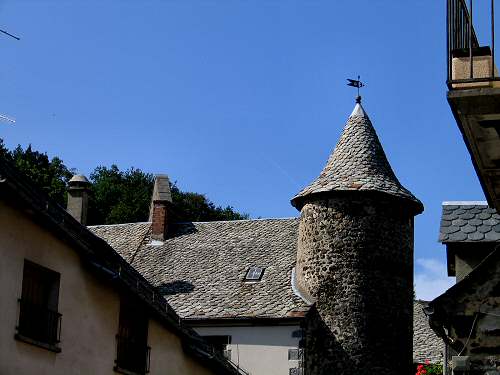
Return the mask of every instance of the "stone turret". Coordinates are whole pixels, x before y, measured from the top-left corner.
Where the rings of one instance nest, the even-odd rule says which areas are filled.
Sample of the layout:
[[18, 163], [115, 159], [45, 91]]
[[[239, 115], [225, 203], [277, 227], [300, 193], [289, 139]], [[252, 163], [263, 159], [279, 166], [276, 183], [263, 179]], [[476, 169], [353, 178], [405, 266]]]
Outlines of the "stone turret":
[[400, 184], [388, 161], [368, 115], [358, 101], [343, 131], [341, 138], [319, 177], [294, 197], [291, 202], [301, 212], [296, 270], [296, 287], [304, 296], [316, 304], [307, 318], [305, 345], [305, 371], [308, 375], [325, 374], [353, 374], [360, 375], [378, 373], [395, 375], [410, 374], [412, 361], [413, 269], [413, 217], [423, 211], [423, 204]]

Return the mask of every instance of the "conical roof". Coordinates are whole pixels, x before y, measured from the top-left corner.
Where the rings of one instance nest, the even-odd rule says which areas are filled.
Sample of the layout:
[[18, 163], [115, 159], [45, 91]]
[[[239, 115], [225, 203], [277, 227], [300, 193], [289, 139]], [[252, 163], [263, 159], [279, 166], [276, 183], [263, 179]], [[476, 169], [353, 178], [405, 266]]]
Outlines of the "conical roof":
[[376, 191], [385, 193], [408, 200], [415, 205], [418, 212], [423, 211], [423, 205], [414, 195], [400, 184], [390, 165], [374, 128], [368, 116], [360, 103], [357, 103], [345, 126], [339, 141], [319, 177], [297, 194], [292, 200], [292, 205], [300, 209], [302, 199], [313, 194], [337, 191]]

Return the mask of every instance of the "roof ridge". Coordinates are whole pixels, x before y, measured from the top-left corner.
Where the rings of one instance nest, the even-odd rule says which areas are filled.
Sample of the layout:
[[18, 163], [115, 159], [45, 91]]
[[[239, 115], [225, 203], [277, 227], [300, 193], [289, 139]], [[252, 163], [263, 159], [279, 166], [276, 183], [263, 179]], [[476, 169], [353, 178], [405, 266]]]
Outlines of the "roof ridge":
[[443, 201], [442, 204], [443, 206], [452, 205], [462, 206], [463, 205], [473, 205], [488, 206], [488, 205], [487, 201]]
[[227, 223], [252, 222], [259, 221], [284, 220], [295, 220], [299, 218], [297, 217], [292, 217], [276, 218], [272, 217], [274, 218], [261, 218], [251, 219], [231, 220], [209, 221], [188, 221], [172, 223], [175, 225], [176, 224], [198, 224], [217, 223]]
[[[218, 223], [224, 223], [245, 222], [266, 221], [277, 220], [275, 221], [282, 220], [295, 220], [299, 217], [272, 217], [268, 218], [243, 219], [239, 220], [226, 220], [204, 221], [187, 221], [177, 222], [171, 223], [175, 225], [182, 224], [195, 224]], [[150, 221], [143, 222], [120, 223], [116, 224], [110, 224], [92, 225], [86, 227], [88, 228], [112, 227], [140, 224], [148, 224], [152, 225]]]
[[151, 224], [151, 222], [150, 221], [146, 221], [144, 222], [135, 222], [125, 223], [109, 224], [105, 224], [93, 225], [85, 226], [88, 228], [107, 227], [112, 227], [129, 225], [136, 224]]

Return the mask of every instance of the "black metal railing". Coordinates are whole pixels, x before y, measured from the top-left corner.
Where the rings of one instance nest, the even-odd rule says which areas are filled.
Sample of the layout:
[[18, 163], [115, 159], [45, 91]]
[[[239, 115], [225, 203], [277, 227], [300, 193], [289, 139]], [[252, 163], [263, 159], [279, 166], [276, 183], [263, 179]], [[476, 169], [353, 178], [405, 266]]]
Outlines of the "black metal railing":
[[[490, 18], [491, 46], [487, 46], [481, 47], [478, 41], [474, 27], [474, 15], [475, 9], [473, 0], [469, 0], [468, 5], [465, 0], [447, 0], [447, 84], [451, 90], [454, 84], [495, 81], [500, 80], [495, 73], [495, 33], [494, 0], [490, 0], [489, 10]], [[468, 77], [453, 78], [453, 59], [458, 57], [468, 58]], [[476, 56], [491, 56], [491, 61], [489, 74], [482, 73], [480, 77], [474, 74], [474, 62]], [[480, 6], [486, 6], [487, 1], [482, 1]]]
[[117, 342], [117, 350], [116, 367], [123, 370], [138, 374], [145, 374], [149, 372], [150, 366], [150, 347], [141, 342], [138, 342], [130, 338], [124, 337], [118, 335], [116, 336]]
[[45, 306], [38, 305], [26, 300], [19, 299], [20, 308], [19, 311], [19, 318], [17, 328], [17, 334], [42, 343], [53, 345], [55, 345], [60, 342], [60, 338], [62, 315], [56, 311], [49, 309]]

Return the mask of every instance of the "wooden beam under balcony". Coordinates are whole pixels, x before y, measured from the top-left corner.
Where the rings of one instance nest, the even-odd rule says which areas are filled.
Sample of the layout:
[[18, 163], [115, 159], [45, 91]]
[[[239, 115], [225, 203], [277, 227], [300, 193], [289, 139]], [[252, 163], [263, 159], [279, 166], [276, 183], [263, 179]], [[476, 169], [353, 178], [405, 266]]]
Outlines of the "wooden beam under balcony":
[[470, 89], [450, 90], [447, 95], [448, 101], [464, 139], [484, 192], [490, 206], [495, 207], [500, 213], [500, 88], [476, 88]]

